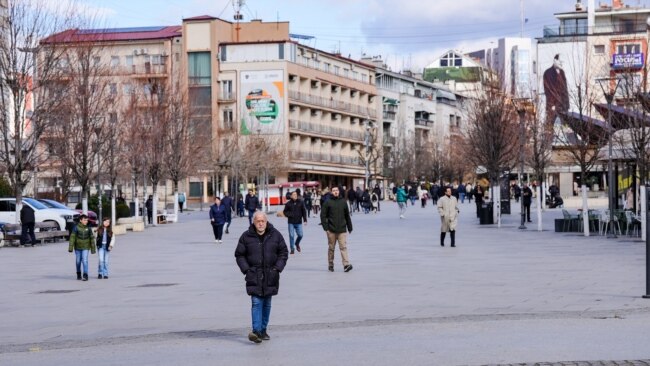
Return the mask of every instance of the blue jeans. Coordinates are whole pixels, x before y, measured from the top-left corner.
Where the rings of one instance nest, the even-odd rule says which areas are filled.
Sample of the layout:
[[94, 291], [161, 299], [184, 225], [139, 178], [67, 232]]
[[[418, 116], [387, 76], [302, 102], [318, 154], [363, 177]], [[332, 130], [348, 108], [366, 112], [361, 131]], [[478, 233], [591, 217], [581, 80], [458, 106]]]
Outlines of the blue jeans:
[[102, 248], [98, 248], [98, 257], [99, 261], [98, 268], [98, 274], [103, 276], [108, 277], [109, 273], [109, 265], [110, 251], [109, 251], [103, 247]]
[[252, 225], [252, 220], [254, 213], [255, 215], [256, 210], [250, 210], [249, 208], [248, 213], [249, 225]]
[[[299, 245], [301, 240], [303, 236], [303, 228], [302, 224], [294, 224], [290, 223], [288, 224], [289, 234], [290, 244], [290, 248], [292, 251], [294, 250], [296, 245]], [[295, 235], [297, 234], [297, 240], [295, 240]], [[294, 240], [295, 241], [295, 245], [294, 244]]]
[[460, 192], [459, 194], [461, 203], [464, 203], [465, 197], [465, 193]]
[[76, 250], [75, 248], [76, 266], [76, 271], [78, 272], [82, 272], [81, 268], [83, 264], [83, 273], [87, 274], [88, 272], [88, 260], [89, 250]]
[[272, 296], [261, 297], [253, 295], [251, 296], [252, 304], [251, 310], [252, 320], [252, 328], [254, 332], [260, 333], [266, 331], [269, 321], [271, 309]]

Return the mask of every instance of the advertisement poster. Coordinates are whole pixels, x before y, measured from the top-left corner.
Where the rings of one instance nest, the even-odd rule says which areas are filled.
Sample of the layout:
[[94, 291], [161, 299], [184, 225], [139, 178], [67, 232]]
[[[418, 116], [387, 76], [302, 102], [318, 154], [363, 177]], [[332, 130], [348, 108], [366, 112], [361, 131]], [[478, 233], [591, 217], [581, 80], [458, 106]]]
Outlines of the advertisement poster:
[[240, 128], [243, 135], [260, 134], [260, 135], [279, 134], [283, 134], [285, 129], [284, 112], [284, 101], [285, 95], [283, 70], [263, 70], [261, 71], [242, 71], [240, 75], [240, 82], [241, 124]]

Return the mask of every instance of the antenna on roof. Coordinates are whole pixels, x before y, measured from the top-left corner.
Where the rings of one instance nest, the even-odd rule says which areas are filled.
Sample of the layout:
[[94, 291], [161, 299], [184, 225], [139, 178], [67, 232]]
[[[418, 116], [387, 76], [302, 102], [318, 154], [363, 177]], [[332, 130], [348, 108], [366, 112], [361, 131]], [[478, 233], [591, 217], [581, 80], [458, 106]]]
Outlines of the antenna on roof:
[[241, 28], [240, 25], [240, 20], [243, 20], [243, 15], [241, 12], [242, 7], [245, 5], [245, 0], [233, 0], [233, 6], [235, 11], [234, 18], [236, 22], [236, 28], [235, 26], [236, 34], [236, 42], [239, 42], [239, 32]]

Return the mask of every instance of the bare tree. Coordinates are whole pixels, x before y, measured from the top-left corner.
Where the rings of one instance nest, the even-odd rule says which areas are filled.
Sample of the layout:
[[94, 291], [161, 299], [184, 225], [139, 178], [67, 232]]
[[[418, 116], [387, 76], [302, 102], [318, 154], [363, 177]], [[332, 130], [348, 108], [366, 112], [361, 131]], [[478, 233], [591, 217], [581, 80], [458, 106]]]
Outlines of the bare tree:
[[129, 132], [123, 136], [124, 146], [124, 159], [127, 161], [130, 171], [132, 186], [132, 198], [136, 206], [136, 217], [138, 214], [138, 182], [145, 169], [145, 140], [146, 130], [143, 116], [139, 109], [140, 98], [137, 94], [133, 93], [126, 96], [128, 99], [122, 112], [124, 128]]
[[383, 144], [379, 137], [378, 128], [369, 128], [367, 132], [367, 148], [364, 142], [364, 146], [361, 146], [359, 150], [357, 150], [359, 164], [365, 167], [367, 163], [369, 173], [368, 184], [374, 178], [376, 178], [382, 174], [380, 168], [383, 157]]
[[415, 145], [412, 131], [406, 131], [401, 128], [398, 132], [398, 136], [396, 136], [394, 145], [387, 157], [383, 158], [387, 160], [384, 163], [391, 178], [396, 184], [400, 184], [410, 179], [415, 173]]
[[525, 155], [527, 157], [526, 162], [533, 170], [536, 179], [541, 182], [545, 182], [546, 170], [552, 159], [552, 148], [554, 133], [552, 123], [548, 123], [544, 117], [542, 111], [542, 105], [541, 100], [537, 94], [532, 99], [532, 108], [528, 108], [525, 115], [527, 131], [528, 151]]
[[[487, 86], [484, 91], [473, 100], [468, 103], [468, 117], [464, 143], [464, 156], [477, 167], [483, 167], [486, 171], [491, 184], [494, 188], [499, 186], [498, 180], [503, 168], [509, 168], [515, 160], [519, 151], [518, 143], [513, 143], [518, 141], [518, 121], [510, 98], [497, 87]], [[490, 198], [494, 200], [494, 194]], [[493, 189], [494, 193], [498, 189]]]
[[34, 169], [42, 150], [37, 147], [42, 137], [47, 133], [50, 113], [60, 107], [61, 100], [59, 91], [51, 86], [52, 81], [57, 79], [61, 73], [60, 62], [64, 51], [57, 47], [44, 47], [38, 42], [46, 36], [65, 29], [72, 17], [71, 11], [48, 11], [42, 2], [34, 0], [15, 0], [9, 2], [4, 17], [0, 18], [0, 105], [0, 133], [2, 140], [0, 147], [0, 162], [7, 174], [17, 202], [17, 210], [21, 207], [23, 190], [32, 175], [26, 173]]

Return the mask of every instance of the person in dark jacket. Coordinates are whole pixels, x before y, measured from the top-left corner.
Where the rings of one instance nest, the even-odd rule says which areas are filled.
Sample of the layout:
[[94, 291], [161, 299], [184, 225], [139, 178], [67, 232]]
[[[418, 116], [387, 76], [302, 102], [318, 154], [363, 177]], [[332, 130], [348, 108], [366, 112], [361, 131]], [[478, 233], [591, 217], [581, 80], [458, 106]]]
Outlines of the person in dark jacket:
[[34, 231], [35, 225], [35, 214], [33, 209], [27, 204], [23, 203], [22, 208], [20, 212], [21, 232], [20, 245], [25, 245], [28, 235], [29, 235], [32, 247], [36, 244], [36, 240]]
[[[298, 198], [298, 193], [295, 191], [291, 193], [290, 200], [285, 205], [283, 212], [288, 221], [288, 225], [290, 242], [290, 253], [293, 255], [296, 249], [301, 253], [300, 242], [303, 237], [303, 230], [302, 223], [307, 224], [307, 211], [303, 201]], [[296, 233], [297, 235], [297, 239], [295, 239]]]
[[215, 238], [215, 242], [218, 244], [222, 243], [223, 228], [227, 220], [227, 216], [226, 209], [222, 203], [220, 197], [215, 197], [214, 204], [210, 208], [209, 215]]
[[309, 218], [311, 213], [312, 207], [312, 192], [309, 190], [307, 190], [304, 195], [304, 201], [305, 207], [307, 211], [307, 217]]
[[228, 192], [225, 192], [223, 198], [221, 202], [226, 212], [225, 233], [229, 235], [229, 227], [231, 223], [232, 219], [232, 213], [234, 209], [234, 203]]
[[93, 232], [88, 225], [88, 216], [82, 214], [79, 218], [79, 222], [73, 229], [70, 235], [68, 252], [72, 253], [74, 251], [76, 259], [76, 268], [77, 280], [82, 280], [82, 275], [81, 271], [83, 267], [83, 281], [88, 281], [88, 252], [95, 254], [96, 252], [96, 244]]
[[366, 188], [363, 192], [363, 193], [360, 199], [361, 201], [361, 205], [365, 214], [369, 214], [371, 207], [371, 203], [369, 189]]
[[526, 221], [530, 223], [531, 222], [530, 211], [532, 200], [532, 191], [528, 185], [525, 182], [522, 191], [522, 198], [523, 202]]
[[356, 193], [353, 187], [351, 187], [347, 192], [347, 198], [350, 212], [352, 213], [354, 210], [356, 205], [356, 201], [361, 198], [360, 197], [356, 197]]
[[260, 206], [260, 202], [258, 197], [257, 197], [252, 189], [249, 189], [244, 201], [244, 205], [246, 210], [248, 211], [249, 225], [252, 225], [252, 219], [254, 214]]
[[114, 247], [115, 241], [110, 217], [105, 217], [102, 222], [102, 224], [97, 231], [96, 244], [98, 255], [98, 279], [108, 279], [110, 258], [110, 252]]
[[476, 209], [476, 213], [478, 219], [480, 217], [480, 213], [483, 202], [484, 194], [483, 187], [479, 184], [477, 183], [474, 188], [474, 192], [473, 193], [475, 199]]
[[153, 197], [154, 196], [150, 195], [149, 196], [145, 203], [146, 208], [147, 212], [148, 222], [150, 224], [152, 224], [153, 218]]
[[349, 209], [347, 204], [344, 199], [340, 196], [340, 191], [338, 187], [332, 187], [332, 198], [323, 205], [321, 213], [321, 223], [323, 230], [327, 233], [328, 245], [328, 271], [334, 272], [334, 259], [336, 243], [338, 241], [340, 251], [345, 272], [348, 272], [354, 268], [350, 263], [348, 255], [346, 243], [347, 239], [347, 232], [351, 233], [353, 229]]
[[288, 250], [282, 234], [270, 224], [265, 213], [259, 211], [254, 213], [253, 220], [254, 224], [250, 226], [248, 230], [241, 235], [235, 252], [236, 262], [241, 272], [245, 274], [246, 290], [247, 294], [251, 296], [252, 331], [247, 335], [250, 341], [257, 343], [270, 339], [267, 330], [270, 316], [272, 296], [278, 295], [280, 274], [285, 267], [288, 259]]
[[[377, 195], [377, 202], [376, 200], [377, 208], [377, 212], [381, 211], [380, 208], [380, 202], [382, 199], [382, 191], [379, 185], [375, 185], [375, 186], [372, 192], [373, 193]], [[372, 198], [372, 195], [371, 196]]]

